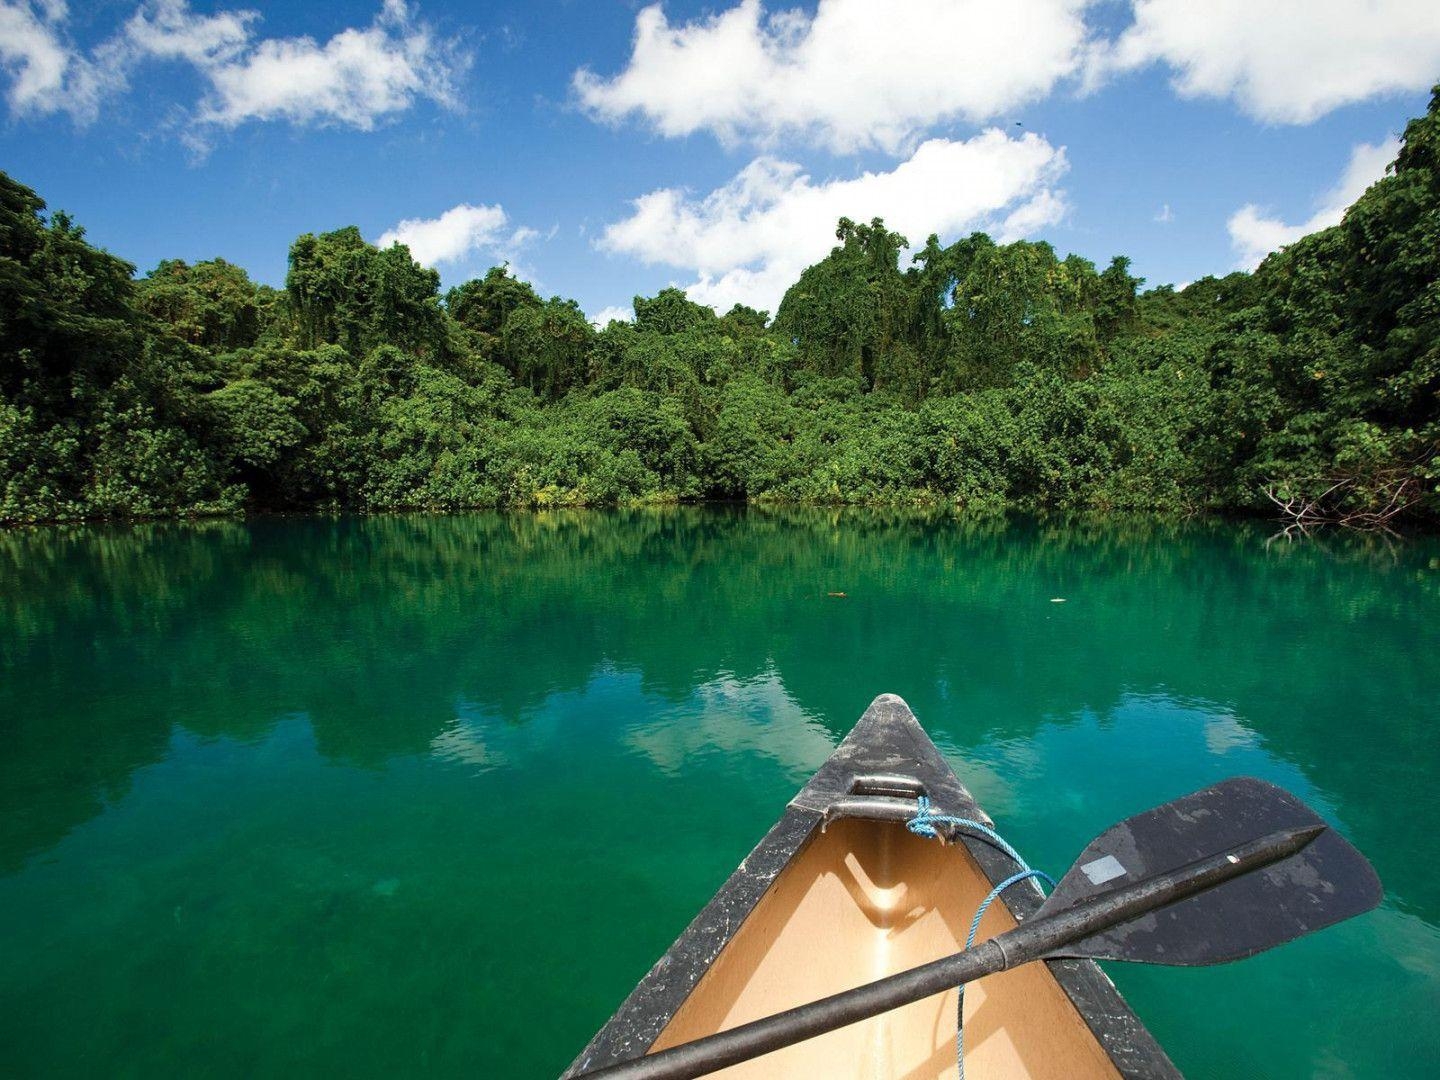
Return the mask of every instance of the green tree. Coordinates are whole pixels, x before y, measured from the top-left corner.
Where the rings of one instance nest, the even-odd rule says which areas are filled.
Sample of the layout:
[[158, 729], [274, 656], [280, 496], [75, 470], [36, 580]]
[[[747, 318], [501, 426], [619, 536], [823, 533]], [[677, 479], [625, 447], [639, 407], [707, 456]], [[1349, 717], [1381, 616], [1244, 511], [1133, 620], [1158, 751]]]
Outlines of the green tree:
[[635, 297], [633, 301], [636, 329], [641, 332], [652, 332], [665, 335], [677, 334], [693, 330], [719, 330], [719, 320], [712, 308], [690, 301], [682, 289], [671, 287], [662, 290], [653, 298]]
[[827, 258], [805, 270], [783, 298], [776, 315], [775, 332], [795, 343], [802, 366], [821, 375], [851, 377], [868, 389], [882, 389], [917, 397], [921, 389], [913, 339], [912, 284], [898, 269], [899, 252], [909, 244], [904, 236], [887, 230], [880, 218], [865, 226], [842, 217], [835, 233], [840, 243]]
[[537, 306], [521, 306], [512, 311], [505, 321], [502, 332], [502, 363], [514, 374], [518, 381], [548, 399], [558, 398], [585, 378], [595, 332], [576, 302], [555, 297]]
[[397, 243], [383, 250], [366, 243], [358, 229], [352, 226], [322, 235], [304, 234], [291, 245], [285, 294], [295, 316], [298, 346], [307, 350], [334, 343], [356, 356], [378, 345], [392, 344], [423, 357], [444, 357], [448, 335], [438, 294], [439, 274], [414, 262], [407, 248]]
[[501, 354], [503, 329], [511, 315], [520, 309], [541, 307], [542, 302], [529, 284], [510, 275], [506, 266], [492, 267], [483, 278], [469, 280], [449, 290], [446, 296], [446, 307], [451, 317], [463, 328], [474, 336], [478, 349], [489, 359], [499, 361]]
[[209, 350], [225, 351], [253, 346], [260, 335], [264, 315], [273, 302], [273, 296], [257, 288], [242, 268], [219, 258], [190, 265], [181, 260], [165, 260], [137, 284], [136, 305], [139, 311], [168, 326], [172, 332], [188, 343]]

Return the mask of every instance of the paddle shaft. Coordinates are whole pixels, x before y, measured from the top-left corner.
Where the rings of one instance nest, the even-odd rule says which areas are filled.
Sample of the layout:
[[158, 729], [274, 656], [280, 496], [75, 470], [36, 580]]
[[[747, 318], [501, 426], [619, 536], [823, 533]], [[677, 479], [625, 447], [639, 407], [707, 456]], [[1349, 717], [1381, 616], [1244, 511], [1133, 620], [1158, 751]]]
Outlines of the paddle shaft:
[[1326, 827], [1320, 825], [1278, 831], [1172, 871], [1125, 885], [1055, 913], [1018, 926], [963, 952], [700, 1039], [579, 1075], [575, 1080], [689, 1080], [843, 1027], [995, 973], [1050, 955], [1066, 946], [1161, 907], [1191, 897], [1299, 852]]

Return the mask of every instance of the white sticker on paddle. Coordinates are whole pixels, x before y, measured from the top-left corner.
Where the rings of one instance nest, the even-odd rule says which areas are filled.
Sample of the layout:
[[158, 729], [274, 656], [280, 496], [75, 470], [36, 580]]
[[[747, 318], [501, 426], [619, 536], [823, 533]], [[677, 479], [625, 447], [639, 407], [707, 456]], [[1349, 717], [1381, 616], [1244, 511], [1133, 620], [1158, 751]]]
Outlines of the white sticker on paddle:
[[1107, 855], [1101, 858], [1082, 865], [1080, 868], [1092, 884], [1099, 885], [1125, 875], [1127, 871], [1119, 861], [1112, 855]]

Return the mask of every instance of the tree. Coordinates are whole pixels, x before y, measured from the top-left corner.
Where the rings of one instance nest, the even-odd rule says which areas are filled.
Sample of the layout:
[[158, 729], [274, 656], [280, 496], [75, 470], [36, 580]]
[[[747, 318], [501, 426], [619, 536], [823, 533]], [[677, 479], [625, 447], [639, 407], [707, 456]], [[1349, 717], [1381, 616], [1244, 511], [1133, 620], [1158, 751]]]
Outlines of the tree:
[[0, 172], [0, 389], [14, 402], [35, 406], [44, 415], [59, 415], [71, 408], [76, 397], [86, 397], [113, 379], [139, 347], [139, 335], [132, 307], [134, 266], [88, 244], [84, 230], [61, 211], [44, 217], [45, 203], [33, 191]]
[[220, 258], [189, 265], [181, 260], [164, 260], [148, 275], [137, 283], [135, 304], [138, 310], [165, 325], [185, 342], [210, 350], [226, 351], [253, 346], [260, 335], [263, 313], [273, 301], [259, 290], [243, 269]]
[[1099, 288], [1093, 265], [1075, 256], [1060, 262], [1049, 244], [1023, 241], [998, 247], [981, 235], [966, 239], [948, 261], [955, 276], [953, 303], [942, 318], [949, 331], [950, 348], [939, 382], [949, 392], [1010, 384], [1017, 366], [1028, 363], [1054, 369], [1070, 376], [1083, 376], [1096, 369], [1101, 353], [1096, 331], [1093, 304]]
[[696, 329], [715, 330], [719, 328], [719, 321], [714, 311], [707, 306], [691, 302], [682, 289], [672, 287], [661, 290], [654, 298], [634, 297], [635, 327], [642, 332], [653, 332], [665, 335], [677, 334]]
[[512, 311], [505, 321], [502, 333], [502, 363], [513, 372], [519, 382], [543, 397], [554, 400], [581, 382], [586, 375], [589, 353], [595, 332], [576, 302], [555, 297], [537, 306], [521, 306]]
[[529, 284], [510, 275], [506, 266], [492, 267], [482, 279], [471, 279], [450, 290], [446, 297], [446, 308], [454, 320], [477, 337], [485, 354], [492, 359], [497, 356], [504, 326], [509, 317], [519, 309], [540, 307], [541, 301]]
[[1137, 293], [1144, 280], [1133, 276], [1129, 272], [1131, 261], [1128, 257], [1116, 255], [1097, 281], [1094, 318], [1097, 336], [1102, 345], [1107, 345], [1122, 333], [1133, 330], [1137, 316]]
[[447, 332], [438, 295], [439, 274], [414, 262], [405, 246], [397, 243], [381, 251], [365, 241], [357, 228], [350, 226], [330, 233], [302, 235], [291, 245], [285, 295], [296, 318], [297, 344], [304, 350], [335, 343], [357, 357], [379, 344], [392, 344], [423, 357], [444, 357], [446, 350]]
[[915, 398], [921, 390], [913, 332], [911, 283], [898, 269], [899, 252], [909, 244], [903, 235], [887, 230], [879, 217], [866, 226], [842, 217], [835, 235], [841, 242], [825, 260], [806, 269], [784, 297], [776, 314], [775, 332], [797, 345], [801, 365], [824, 376], [844, 376], [856, 379], [866, 388], [893, 391]]

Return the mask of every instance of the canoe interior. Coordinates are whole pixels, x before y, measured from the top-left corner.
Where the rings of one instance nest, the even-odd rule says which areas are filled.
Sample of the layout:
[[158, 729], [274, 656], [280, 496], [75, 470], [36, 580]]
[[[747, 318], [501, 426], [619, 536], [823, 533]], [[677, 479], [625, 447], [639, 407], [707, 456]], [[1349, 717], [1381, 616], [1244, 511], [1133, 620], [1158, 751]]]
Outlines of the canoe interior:
[[[917, 837], [893, 823], [846, 818], [818, 831], [771, 886], [652, 1045], [653, 1053], [958, 951], [990, 883], [964, 847]], [[1033, 964], [974, 983], [966, 992], [965, 1044], [967, 1073], [986, 1080], [1029, 1077], [1082, 1079], [1120, 1075], [1045, 964]], [[939, 1080], [955, 1076], [955, 994], [954, 990], [713, 1074], [731, 1080], [756, 1077], [854, 1077], [858, 1080]], [[990, 907], [978, 935], [981, 940], [1016, 925], [1003, 903]]]

